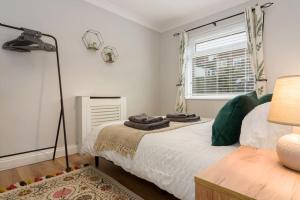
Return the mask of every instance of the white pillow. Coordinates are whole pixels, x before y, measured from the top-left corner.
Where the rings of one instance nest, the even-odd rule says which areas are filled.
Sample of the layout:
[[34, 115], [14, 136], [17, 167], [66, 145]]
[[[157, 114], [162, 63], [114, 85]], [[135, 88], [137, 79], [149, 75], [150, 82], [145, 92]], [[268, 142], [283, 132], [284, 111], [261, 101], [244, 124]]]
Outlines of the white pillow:
[[246, 146], [254, 147], [258, 148], [269, 149], [275, 150], [276, 148], [277, 140], [282, 136], [286, 134], [292, 133], [292, 126], [289, 126], [272, 123], [267, 121], [269, 111], [270, 103], [266, 103], [258, 106], [253, 110], [247, 114], [242, 123], [240, 138], [240, 144]]

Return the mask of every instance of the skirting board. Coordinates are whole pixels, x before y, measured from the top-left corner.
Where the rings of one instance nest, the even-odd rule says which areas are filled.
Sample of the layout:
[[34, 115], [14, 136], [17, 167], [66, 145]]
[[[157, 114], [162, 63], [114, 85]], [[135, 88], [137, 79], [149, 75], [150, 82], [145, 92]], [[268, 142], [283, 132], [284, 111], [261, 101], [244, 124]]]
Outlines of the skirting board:
[[[9, 157], [3, 158], [0, 159], [0, 171], [4, 170], [32, 164], [48, 160], [51, 160], [53, 155], [53, 149], [49, 149], [47, 150], [46, 150], [35, 152]], [[78, 153], [78, 146], [76, 145], [69, 145], [68, 148], [68, 154], [70, 155]], [[58, 147], [57, 150], [56, 154], [56, 158], [65, 156], [65, 152], [64, 147]]]

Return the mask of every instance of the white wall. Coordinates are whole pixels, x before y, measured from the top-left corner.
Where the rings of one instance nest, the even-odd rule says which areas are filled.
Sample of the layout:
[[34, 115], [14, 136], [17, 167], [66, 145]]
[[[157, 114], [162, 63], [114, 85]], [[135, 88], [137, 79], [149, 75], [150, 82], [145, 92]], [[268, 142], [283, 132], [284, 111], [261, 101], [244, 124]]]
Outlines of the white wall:
[[[0, 0], [0, 22], [34, 29], [55, 35], [58, 39], [59, 45], [66, 117], [66, 122], [69, 144], [76, 144], [76, 123], [75, 96], [85, 95], [112, 96], [126, 96], [128, 103], [128, 114], [143, 112], [154, 114], [159, 114], [159, 87], [158, 83], [159, 63], [159, 33], [150, 30], [118, 16], [80, 0]], [[19, 53], [0, 50], [0, 155], [9, 154], [41, 147], [52, 146], [54, 142], [59, 114], [59, 98], [55, 54], [44, 52]], [[95, 29], [101, 32], [106, 44], [115, 46], [120, 54], [119, 60], [114, 64], [105, 64], [98, 53], [86, 50], [82, 43], [81, 38], [87, 29]], [[0, 44], [17, 37], [20, 32], [0, 27]]]
[[[275, 4], [266, 10], [265, 25], [265, 62], [267, 70], [269, 91], [272, 92], [276, 78], [283, 75], [296, 74], [300, 74], [300, 37], [300, 27], [297, 22], [300, 18], [300, 0], [271, 0]], [[250, 1], [244, 4], [217, 14], [177, 28], [169, 31], [162, 34], [160, 42], [160, 80], [161, 88], [160, 92], [161, 102], [161, 113], [172, 112], [174, 109], [176, 93], [176, 88], [178, 69], [178, 36], [176, 39], [171, 35], [176, 32], [204, 24], [241, 12], [248, 5], [254, 6], [258, 1]], [[195, 112], [203, 116], [210, 117], [214, 117], [222, 106], [227, 102], [223, 100], [188, 100], [187, 103], [189, 112]], [[261, 3], [270, 1], [260, 1]]]

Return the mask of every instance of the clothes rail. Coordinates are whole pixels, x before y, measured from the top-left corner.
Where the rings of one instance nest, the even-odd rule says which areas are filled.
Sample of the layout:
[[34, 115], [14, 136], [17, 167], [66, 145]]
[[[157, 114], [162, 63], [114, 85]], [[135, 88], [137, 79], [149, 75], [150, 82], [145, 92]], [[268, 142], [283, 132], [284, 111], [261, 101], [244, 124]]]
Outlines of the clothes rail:
[[[32, 150], [6, 155], [4, 155], [0, 156], [0, 158], [2, 158], [23, 154], [30, 153], [38, 151], [45, 150], [53, 148], [54, 149], [53, 156], [53, 161], [55, 158], [59, 134], [61, 125], [62, 125], [63, 129], [64, 137], [65, 159], [66, 163], [66, 171], [70, 171], [72, 169], [69, 167], [68, 152], [66, 131], [65, 122], [65, 114], [64, 109], [63, 94], [61, 76], [60, 65], [58, 47], [58, 42], [56, 38], [52, 35], [43, 33], [40, 33], [44, 36], [53, 39], [55, 43], [56, 51], [55, 49], [56, 55], [57, 66], [58, 74], [59, 87], [60, 101], [60, 105], [61, 107], [57, 131], [55, 142], [55, 144], [53, 147], [49, 147]], [[21, 31], [30, 30], [22, 27], [17, 27], [1, 23], [0, 22], [0, 26]]]

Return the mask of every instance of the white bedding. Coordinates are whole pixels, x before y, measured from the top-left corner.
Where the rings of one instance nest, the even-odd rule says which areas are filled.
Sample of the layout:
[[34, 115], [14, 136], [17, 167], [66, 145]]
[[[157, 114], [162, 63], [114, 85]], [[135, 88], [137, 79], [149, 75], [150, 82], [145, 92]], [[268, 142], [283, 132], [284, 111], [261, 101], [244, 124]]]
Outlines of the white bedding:
[[[197, 124], [177, 129], [160, 133], [150, 134], [144, 136], [139, 145], [136, 153], [133, 159], [129, 157], [124, 157], [114, 152], [110, 151], [103, 152], [99, 155], [93, 150], [93, 146], [99, 132], [105, 126], [101, 126], [94, 129], [90, 135], [86, 138], [82, 148], [82, 153], [89, 153], [95, 156], [101, 156], [111, 161], [120, 166], [127, 171], [139, 177], [149, 181], [155, 184], [162, 189], [167, 191], [180, 199], [187, 200], [194, 200], [195, 198], [194, 176], [201, 170], [205, 169], [210, 165], [223, 158], [239, 146], [238, 144], [230, 146], [211, 146], [211, 133], [213, 121], [201, 124]], [[113, 124], [123, 123], [122, 121], [110, 123]]]

